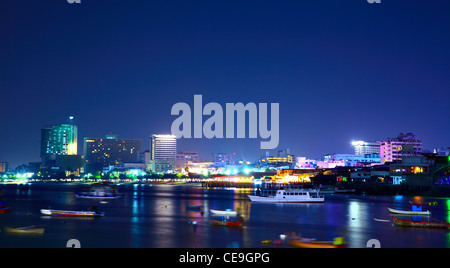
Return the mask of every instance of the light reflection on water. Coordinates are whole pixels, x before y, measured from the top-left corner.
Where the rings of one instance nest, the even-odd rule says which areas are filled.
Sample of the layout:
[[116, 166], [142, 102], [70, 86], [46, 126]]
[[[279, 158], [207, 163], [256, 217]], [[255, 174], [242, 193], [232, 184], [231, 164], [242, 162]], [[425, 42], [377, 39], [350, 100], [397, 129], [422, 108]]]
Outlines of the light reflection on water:
[[[246, 248], [263, 247], [261, 240], [278, 240], [280, 234], [294, 232], [299, 233], [306, 237], [322, 240], [330, 240], [334, 237], [345, 234], [349, 247], [365, 247], [368, 240], [379, 239], [382, 247], [450, 247], [450, 233], [444, 230], [394, 228], [391, 222], [383, 222], [392, 219], [386, 207], [410, 210], [410, 202], [438, 202], [438, 206], [431, 206], [424, 208], [432, 212], [432, 219], [450, 221], [450, 200], [441, 198], [394, 196], [374, 196], [340, 195], [326, 196], [325, 204], [267, 204], [251, 203], [247, 197], [251, 190], [223, 189], [207, 189], [199, 187], [175, 186], [121, 185], [119, 189], [124, 195], [122, 199], [101, 203], [97, 201], [76, 198], [74, 192], [79, 190], [83, 185], [55, 184], [34, 184], [25, 190], [19, 190], [13, 185], [0, 185], [5, 194], [5, 201], [12, 209], [10, 214], [0, 215], [0, 228], [42, 225], [46, 227], [45, 235], [39, 237], [13, 236], [0, 232], [0, 247], [65, 247], [67, 241], [74, 238], [80, 240], [82, 247], [208, 248], [242, 247]], [[44, 217], [40, 215], [40, 209], [50, 207], [57, 209], [85, 210], [93, 205], [106, 213], [104, 218], [94, 219], [67, 219]], [[210, 209], [228, 209], [239, 210], [245, 221], [244, 228], [228, 228], [211, 226], [209, 221], [212, 217]], [[200, 210], [191, 210], [186, 207], [201, 206]]]

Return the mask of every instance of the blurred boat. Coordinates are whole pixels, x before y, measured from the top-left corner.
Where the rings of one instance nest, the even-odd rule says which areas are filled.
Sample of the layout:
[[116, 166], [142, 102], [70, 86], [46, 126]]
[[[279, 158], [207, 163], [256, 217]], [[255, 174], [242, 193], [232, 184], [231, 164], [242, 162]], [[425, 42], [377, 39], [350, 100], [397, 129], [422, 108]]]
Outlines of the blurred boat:
[[212, 214], [221, 215], [225, 215], [234, 216], [238, 215], [238, 211], [228, 210], [220, 210], [210, 209], [210, 211]]
[[429, 211], [409, 211], [393, 209], [388, 207], [388, 210], [393, 213], [397, 214], [410, 215], [429, 215], [432, 213]]
[[242, 219], [231, 219], [228, 217], [225, 218], [224, 215], [221, 220], [212, 220], [209, 222], [213, 225], [217, 226], [234, 227], [242, 227], [244, 223]]
[[45, 231], [45, 228], [33, 226], [28, 226], [30, 227], [20, 227], [16, 228], [8, 227], [5, 228], [5, 232], [9, 234], [28, 235], [43, 235]]
[[104, 216], [104, 212], [88, 211], [70, 211], [60, 210], [44, 209], [40, 209], [41, 213], [46, 216], [53, 216], [72, 217], [102, 217]]
[[408, 227], [431, 228], [446, 229], [450, 228], [450, 224], [447, 222], [435, 222], [417, 221], [400, 219], [395, 217], [392, 217], [394, 221], [398, 226], [407, 227]]
[[298, 248], [347, 248], [347, 245], [345, 245], [345, 242], [343, 237], [337, 237], [332, 241], [318, 241], [314, 239], [305, 238], [299, 237], [291, 237], [286, 239], [287, 242], [292, 246]]
[[11, 209], [8, 207], [6, 207], [5, 203], [2, 201], [0, 201], [0, 214], [4, 214], [9, 213]]
[[86, 189], [87, 191], [80, 192], [76, 192], [75, 194], [77, 198], [92, 199], [118, 199], [122, 197], [122, 195], [118, 193], [118, 189], [114, 187], [112, 187], [108, 185], [100, 185], [98, 186], [94, 186]]
[[10, 208], [0, 208], [0, 214], [5, 214], [10, 212]]

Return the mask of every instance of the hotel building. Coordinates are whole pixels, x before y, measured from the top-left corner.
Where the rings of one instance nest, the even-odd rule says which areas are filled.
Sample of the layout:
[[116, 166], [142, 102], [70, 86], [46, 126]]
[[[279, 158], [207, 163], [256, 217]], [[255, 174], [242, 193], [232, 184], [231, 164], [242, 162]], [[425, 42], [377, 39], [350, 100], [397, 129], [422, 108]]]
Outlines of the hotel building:
[[155, 172], [163, 172], [168, 173], [173, 172], [175, 167], [177, 147], [176, 146], [177, 143], [175, 135], [159, 135], [155, 134], [151, 136], [151, 157], [149, 165], [149, 169]]
[[422, 141], [417, 139], [417, 137], [412, 133], [400, 133], [397, 138], [389, 139], [380, 142], [380, 146], [381, 162], [383, 164], [387, 162], [401, 161], [405, 157], [414, 157], [419, 156], [422, 152]]
[[124, 163], [134, 163], [139, 162], [140, 155], [142, 151], [142, 140], [138, 139], [119, 139], [117, 135], [107, 135], [106, 138], [84, 138], [84, 147], [85, 165], [86, 173], [91, 173], [99, 171], [102, 172], [104, 168], [117, 165]]
[[52, 165], [51, 161], [55, 161], [56, 156], [69, 155], [77, 155], [77, 149], [78, 131], [77, 126], [73, 125], [64, 124], [60, 125], [54, 126], [49, 126], [45, 128], [41, 129], [41, 150], [40, 154], [42, 161], [43, 166], [48, 166]]

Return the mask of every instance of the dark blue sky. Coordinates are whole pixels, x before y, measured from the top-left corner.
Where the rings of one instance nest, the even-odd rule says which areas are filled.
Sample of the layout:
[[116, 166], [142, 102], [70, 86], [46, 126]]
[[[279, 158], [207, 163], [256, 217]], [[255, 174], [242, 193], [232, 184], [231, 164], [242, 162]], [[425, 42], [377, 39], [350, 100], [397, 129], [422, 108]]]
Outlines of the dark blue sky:
[[[187, 102], [193, 107], [194, 94], [203, 94], [203, 103], [218, 102], [224, 106], [228, 102], [280, 103], [280, 149], [289, 148], [295, 155], [316, 158], [328, 153], [352, 153], [351, 139], [380, 139], [397, 136], [399, 132], [413, 132], [422, 140], [426, 149], [450, 146], [449, 104], [450, 88], [450, 2], [446, 0], [382, 0], [382, 4], [368, 4], [366, 0], [237, 1], [125, 0], [82, 0], [82, 4], [68, 4], [66, 0], [1, 0], [0, 8], [0, 161], [7, 161], [13, 166], [39, 160], [40, 129], [45, 125], [65, 123], [69, 115], [73, 115], [79, 128], [79, 153], [82, 153], [83, 137], [102, 137], [108, 132], [117, 133], [120, 137], [144, 139], [144, 149], [149, 149], [149, 136], [154, 133], [169, 133], [172, 122], [176, 117], [169, 114], [176, 102]], [[179, 140], [178, 150], [198, 150], [203, 158], [209, 158], [212, 152], [235, 152], [252, 161], [265, 153], [259, 149], [259, 139], [229, 140]]]

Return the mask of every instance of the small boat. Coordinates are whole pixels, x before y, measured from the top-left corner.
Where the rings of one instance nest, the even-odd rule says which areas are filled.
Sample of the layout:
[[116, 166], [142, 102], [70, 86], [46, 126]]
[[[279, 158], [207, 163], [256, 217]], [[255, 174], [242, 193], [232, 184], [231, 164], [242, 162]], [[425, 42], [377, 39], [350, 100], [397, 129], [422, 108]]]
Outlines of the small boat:
[[398, 226], [406, 227], [410, 227], [429, 228], [448, 229], [450, 228], [450, 224], [447, 222], [435, 222], [417, 221], [407, 220], [401, 219], [394, 217], [392, 217], [394, 221]]
[[230, 210], [220, 210], [210, 209], [210, 211], [212, 214], [221, 215], [225, 215], [234, 216], [238, 215], [238, 211], [234, 211], [229, 209]]
[[0, 201], [0, 214], [4, 214], [9, 213], [11, 209], [8, 207], [6, 207], [5, 203], [2, 201]]
[[10, 212], [12, 210], [8, 207], [2, 207], [4, 208], [0, 208], [0, 214], [5, 214]]
[[16, 228], [8, 227], [5, 228], [6, 233], [10, 234], [29, 235], [43, 235], [45, 231], [45, 228], [33, 226], [28, 226], [30, 227], [20, 227]]
[[234, 227], [242, 227], [244, 223], [242, 219], [231, 219], [223, 217], [222, 218], [221, 220], [212, 220], [209, 222], [213, 225], [217, 226]]
[[102, 217], [104, 216], [104, 212], [88, 211], [70, 211], [60, 210], [44, 209], [40, 209], [41, 213], [46, 216], [53, 216], [72, 217]]
[[412, 215], [429, 215], [432, 213], [429, 211], [408, 211], [393, 209], [388, 207], [388, 210], [393, 213], [397, 214]]
[[318, 241], [314, 239], [305, 238], [299, 237], [292, 237], [285, 240], [292, 246], [298, 248], [347, 248], [347, 245], [345, 245], [345, 242], [343, 237], [337, 237], [332, 241]]

